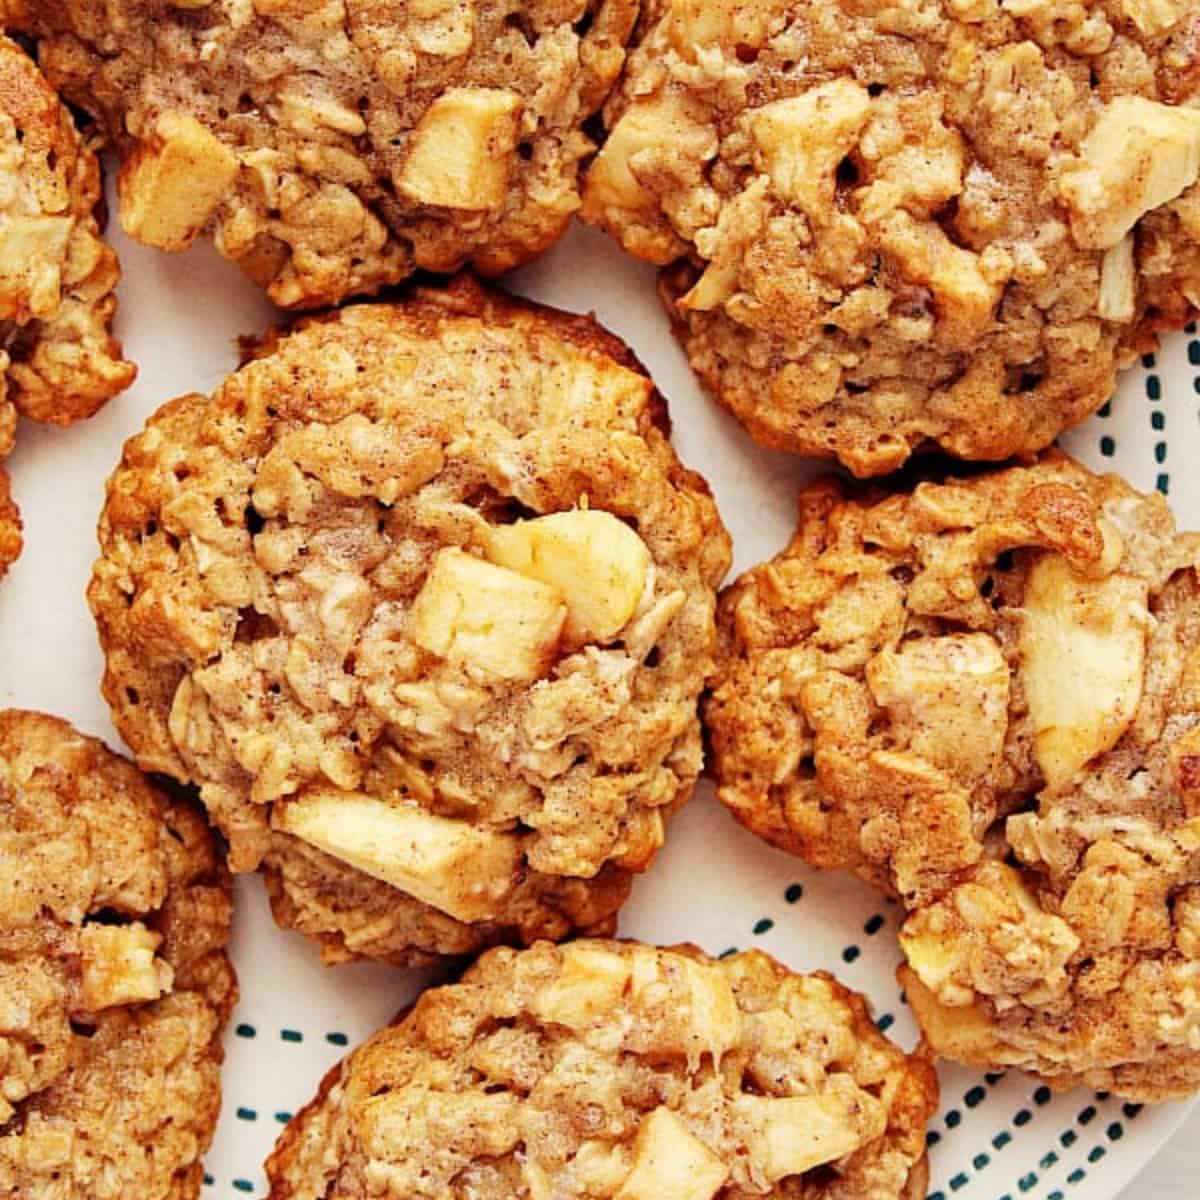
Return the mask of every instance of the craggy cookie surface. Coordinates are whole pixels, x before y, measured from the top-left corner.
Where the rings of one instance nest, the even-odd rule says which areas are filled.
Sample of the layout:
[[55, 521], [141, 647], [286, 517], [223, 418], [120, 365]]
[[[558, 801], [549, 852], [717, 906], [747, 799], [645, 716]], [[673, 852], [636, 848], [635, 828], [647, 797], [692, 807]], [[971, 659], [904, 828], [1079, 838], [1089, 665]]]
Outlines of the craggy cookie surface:
[[1200, 0], [746, 0], [648, 0], [622, 85], [605, 110], [609, 134], [585, 187], [585, 217], [610, 229], [631, 252], [667, 267], [661, 285], [683, 343], [704, 384], [765, 444], [840, 459], [859, 476], [886, 474], [927, 443], [971, 459], [999, 459], [1039, 448], [1099, 407], [1113, 389], [1115, 369], [1153, 345], [1155, 329], [1182, 326], [1200, 299], [1200, 68]]
[[[132, 381], [135, 369], [120, 358], [120, 348], [109, 333], [116, 303], [113, 294], [119, 273], [115, 254], [101, 239], [96, 213], [102, 199], [99, 169], [94, 153], [84, 143], [69, 114], [23, 49], [0, 35], [0, 463], [12, 449], [19, 414], [61, 426], [89, 416]], [[21, 550], [20, 523], [0, 465], [0, 576]]]
[[707, 710], [721, 798], [747, 827], [820, 866], [847, 867], [902, 899], [911, 913], [902, 931], [908, 996], [936, 1050], [993, 1069], [1018, 1064], [1064, 1086], [1080, 1081], [1136, 1098], [1157, 1099], [1200, 1087], [1200, 579], [1200, 539], [1176, 533], [1166, 502], [1054, 455], [1037, 464], [864, 501], [847, 499], [833, 482], [815, 485], [802, 495], [800, 529], [788, 551], [739, 579], [721, 600], [722, 671]]
[[557, 238], [578, 206], [578, 163], [594, 147], [580, 126], [599, 107], [623, 64], [623, 46], [637, 13], [637, 0], [223, 0], [201, 3], [154, 0], [7, 0], [17, 25], [41, 36], [40, 52], [50, 77], [70, 98], [96, 116], [125, 159], [118, 186], [122, 224], [135, 238], [166, 249], [182, 249], [204, 228], [214, 232], [218, 247], [285, 307], [316, 307], [400, 281], [419, 268], [447, 272], [469, 263], [485, 273], [499, 273], [534, 256]]
[[220, 1103], [220, 1031], [236, 996], [235, 978], [225, 954], [231, 911], [230, 884], [200, 813], [165, 798], [128, 762], [58, 720], [28, 712], [0, 711], [0, 1060], [0, 1195], [30, 1200], [182, 1200], [199, 1196], [203, 1176], [199, 1156], [211, 1141]]
[[398, 1024], [378, 1034], [331, 1071], [314, 1101], [292, 1121], [267, 1164], [272, 1200], [445, 1197], [497, 1200], [516, 1196], [629, 1200], [696, 1200], [796, 1196], [843, 1200], [924, 1196], [925, 1125], [936, 1106], [937, 1086], [931, 1063], [921, 1055], [906, 1056], [877, 1031], [863, 1000], [826, 975], [796, 976], [758, 951], [715, 962], [690, 948], [659, 950], [630, 943], [582, 940], [559, 949], [544, 942], [527, 951], [492, 950], [455, 985], [428, 991]]
[[462, 277], [445, 290], [418, 291], [406, 303], [353, 307], [270, 340], [209, 399], [191, 395], [165, 406], [129, 445], [109, 487], [90, 598], [107, 655], [105, 690], [118, 726], [144, 766], [198, 784], [211, 814], [228, 838], [236, 871], [266, 865], [278, 919], [322, 939], [328, 958], [363, 955], [403, 962], [470, 951], [500, 938], [562, 937], [574, 928], [608, 930], [634, 871], [647, 867], [662, 841], [665, 817], [689, 795], [702, 760], [696, 699], [713, 665], [715, 588], [729, 565], [729, 542], [703, 481], [680, 466], [668, 442], [664, 404], [626, 349], [592, 322], [505, 299]]

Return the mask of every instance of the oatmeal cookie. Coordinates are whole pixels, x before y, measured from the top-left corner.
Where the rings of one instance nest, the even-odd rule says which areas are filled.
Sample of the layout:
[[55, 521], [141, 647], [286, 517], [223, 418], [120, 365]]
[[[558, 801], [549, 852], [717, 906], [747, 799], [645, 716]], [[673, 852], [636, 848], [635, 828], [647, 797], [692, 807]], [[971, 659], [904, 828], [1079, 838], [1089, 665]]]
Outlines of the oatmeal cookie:
[[22, 545], [21, 530], [22, 526], [18, 510], [11, 498], [9, 481], [6, 473], [0, 468], [0, 577], [4, 574], [10, 564], [19, 555]]
[[668, 815], [689, 795], [702, 762], [697, 702], [715, 653], [714, 591], [729, 565], [729, 542], [703, 480], [681, 467], [670, 446], [664, 402], [625, 347], [590, 321], [515, 301], [461, 276], [446, 289], [417, 289], [401, 304], [357, 305], [268, 338], [211, 399], [190, 395], [165, 406], [130, 444], [109, 486], [90, 598], [108, 661], [104, 687], [118, 727], [143, 766], [195, 784], [230, 844], [234, 870], [265, 868], [278, 920], [320, 939], [329, 960], [362, 955], [406, 963], [471, 952], [495, 940], [561, 938], [574, 929], [609, 931], [631, 877], [654, 859]]
[[41, 38], [40, 55], [55, 86], [94, 116], [120, 150], [124, 165], [118, 180], [121, 222], [131, 237], [167, 250], [182, 250], [203, 230], [211, 231], [219, 248], [284, 307], [317, 307], [396, 283], [419, 269], [448, 272], [468, 264], [495, 275], [534, 257], [560, 235], [579, 206], [579, 162], [595, 148], [581, 126], [599, 108], [621, 68], [638, 0], [170, 0], [7, 0], [11, 22]]
[[[12, 449], [19, 414], [62, 426], [87, 417], [133, 381], [134, 367], [121, 359], [120, 347], [110, 334], [116, 303], [113, 293], [120, 274], [115, 254], [102, 239], [97, 216], [103, 201], [97, 158], [77, 130], [70, 115], [31, 60], [16, 43], [0, 35], [0, 464]], [[0, 465], [0, 576], [21, 550], [20, 524], [5, 474]]]
[[1100, 406], [1113, 390], [1115, 370], [1154, 346], [1156, 330], [1182, 326], [1200, 300], [1200, 0], [746, 0], [647, 0], [623, 82], [604, 110], [609, 136], [585, 183], [584, 216], [610, 230], [633, 254], [664, 266], [662, 290], [683, 344], [704, 384], [766, 445], [840, 460], [860, 477], [889, 473], [919, 449], [938, 446], [962, 458], [995, 460], [1040, 448]]
[[199, 1156], [210, 1143], [219, 1108], [220, 1031], [236, 998], [236, 982], [225, 952], [231, 916], [231, 885], [200, 812], [155, 790], [130, 763], [55, 718], [24, 712], [0, 711], [0, 972], [0, 1196], [34, 1200], [176, 1200], [199, 1197], [202, 1179]]
[[488, 952], [457, 984], [429, 991], [395, 1025], [376, 1035], [328, 1073], [315, 1100], [290, 1123], [267, 1164], [271, 1200], [444, 1197], [612, 1197], [617, 1200], [699, 1200], [800, 1195], [818, 1200], [925, 1196], [925, 1127], [937, 1104], [936, 1078], [923, 1050], [908, 1057], [876, 1030], [864, 1000], [824, 974], [796, 976], [757, 950], [717, 961], [688, 946], [664, 951], [632, 943], [582, 940], [561, 948], [543, 942], [522, 953], [503, 948]]
[[910, 912], [902, 931], [907, 995], [937, 1051], [995, 1069], [1018, 1064], [1059, 1087], [1081, 1082], [1147, 1101], [1200, 1087], [1200, 537], [1177, 534], [1163, 497], [1141, 495], [1115, 476], [1097, 477], [1063, 455], [1051, 454], [1036, 464], [857, 500], [829, 481], [803, 493], [799, 532], [783, 555], [741, 577], [721, 599], [722, 668], [706, 710], [721, 798], [748, 828], [819, 866], [848, 868], [902, 900]]

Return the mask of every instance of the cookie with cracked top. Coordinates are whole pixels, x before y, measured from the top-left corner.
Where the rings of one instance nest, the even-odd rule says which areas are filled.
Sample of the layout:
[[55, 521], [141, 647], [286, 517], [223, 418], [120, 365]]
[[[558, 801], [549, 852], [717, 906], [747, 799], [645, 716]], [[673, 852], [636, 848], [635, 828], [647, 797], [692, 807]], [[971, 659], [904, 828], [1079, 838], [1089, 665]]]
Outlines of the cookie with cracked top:
[[1143, 495], [1115, 476], [1096, 476], [1065, 456], [1052, 453], [1033, 465], [865, 496], [824, 481], [802, 493], [799, 531], [783, 554], [737, 579], [720, 601], [721, 669], [705, 711], [720, 798], [751, 831], [819, 866], [851, 870], [902, 901], [909, 913], [901, 931], [906, 994], [933, 1047], [944, 1055], [994, 1070], [1020, 1065], [1059, 1088], [1079, 1083], [1149, 1102], [1200, 1088], [1200, 1057], [1192, 1032], [1200, 1016], [1195, 980], [1200, 969], [1200, 536], [1179, 534], [1162, 495]]

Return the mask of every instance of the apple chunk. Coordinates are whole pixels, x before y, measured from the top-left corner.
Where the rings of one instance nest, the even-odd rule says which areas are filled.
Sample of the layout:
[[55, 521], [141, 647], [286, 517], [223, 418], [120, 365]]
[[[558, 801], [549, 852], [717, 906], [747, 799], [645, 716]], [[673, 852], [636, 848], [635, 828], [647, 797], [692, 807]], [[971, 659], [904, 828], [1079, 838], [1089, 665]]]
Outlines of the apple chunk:
[[1034, 731], [1034, 753], [1049, 788], [1065, 786], [1080, 768], [1117, 742], [1134, 718], [1142, 694], [1147, 634], [1151, 624], [1146, 583], [1117, 573], [1097, 581], [1077, 576], [1063, 556], [1051, 554], [1040, 559], [1030, 572], [1024, 600], [1020, 645], [1022, 681]]
[[693, 1135], [681, 1119], [667, 1107], [658, 1107], [640, 1123], [635, 1142], [633, 1167], [614, 1200], [710, 1200], [720, 1190], [728, 1174], [727, 1168], [707, 1146]]
[[747, 1128], [745, 1136], [754, 1159], [771, 1182], [793, 1175], [799, 1175], [821, 1165], [843, 1157], [884, 1132], [887, 1122], [883, 1105], [873, 1096], [859, 1088], [847, 1076], [837, 1076], [824, 1091], [804, 1096], [779, 1098], [749, 1095], [741, 1095], [734, 1101], [735, 1109]]
[[493, 918], [512, 887], [521, 856], [520, 838], [433, 814], [411, 804], [394, 804], [358, 793], [326, 790], [310, 792], [274, 810], [276, 826], [355, 868], [405, 892], [460, 921], [473, 922]]
[[1200, 110], [1169, 105], [1139, 96], [1123, 95], [1108, 102], [1082, 145], [1077, 168], [1064, 173], [1060, 190], [1072, 213], [1072, 232], [1077, 244], [1085, 248], [1106, 249], [1117, 245], [1146, 213], [1174, 200], [1200, 178]]
[[540, 989], [534, 1000], [533, 1010], [542, 1020], [551, 1021], [579, 1031], [608, 1016], [619, 1004], [630, 975], [630, 967], [624, 958], [607, 950], [581, 943], [564, 946], [561, 972], [557, 979]]
[[502, 205], [507, 190], [511, 163], [518, 139], [521, 97], [512, 91], [490, 88], [451, 88], [436, 99], [417, 125], [397, 185], [402, 194], [418, 203], [470, 211], [486, 211]]
[[94, 1013], [111, 1007], [155, 1000], [171, 989], [174, 973], [170, 965], [156, 955], [163, 938], [137, 921], [129, 925], [85, 925], [81, 932], [81, 958], [80, 1001], [83, 1011]]
[[138, 144], [121, 169], [117, 185], [122, 226], [131, 237], [153, 247], [174, 252], [185, 250], [213, 215], [238, 174], [239, 164], [235, 154], [192, 115], [171, 110], [160, 115], [152, 136]]
[[573, 644], [608, 641], [615, 636], [632, 617], [644, 590], [652, 559], [649, 550], [636, 532], [612, 514], [597, 510], [579, 510], [557, 513], [493, 529], [487, 552], [492, 562], [557, 589], [567, 603], [566, 639]]
[[483, 561], [456, 549], [440, 551], [410, 611], [410, 635], [417, 645], [442, 658], [506, 680], [526, 681], [544, 674], [557, 650], [568, 611], [559, 590], [524, 575]]

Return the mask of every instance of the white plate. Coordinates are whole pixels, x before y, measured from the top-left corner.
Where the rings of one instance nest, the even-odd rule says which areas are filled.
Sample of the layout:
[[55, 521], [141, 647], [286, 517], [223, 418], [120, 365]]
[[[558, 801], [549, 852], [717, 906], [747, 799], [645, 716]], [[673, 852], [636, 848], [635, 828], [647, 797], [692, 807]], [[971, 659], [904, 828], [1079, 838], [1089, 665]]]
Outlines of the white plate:
[[[125, 271], [118, 330], [141, 372], [136, 386], [89, 423], [64, 432], [23, 426], [10, 465], [26, 524], [27, 548], [0, 590], [0, 705], [45, 709], [119, 746], [97, 689], [102, 664], [84, 598], [103, 486], [126, 439], [160, 403], [184, 391], [210, 391], [235, 363], [234, 337], [266, 329], [274, 315], [255, 289], [207, 247], [175, 259], [118, 240]], [[657, 943], [690, 940], [717, 954], [731, 947], [762, 946], [796, 969], [827, 968], [870, 997], [882, 1026], [908, 1046], [916, 1033], [894, 980], [897, 910], [851, 879], [811, 872], [737, 827], [702, 786], [694, 803], [674, 821], [663, 857], [636, 886], [621, 932]], [[206, 1200], [263, 1195], [261, 1164], [287, 1116], [310, 1099], [326, 1067], [410, 1000], [425, 976], [363, 965], [323, 970], [310, 943], [274, 928], [257, 878], [239, 880], [234, 954], [243, 995], [229, 1032], [223, 1117], [207, 1166]], [[1187, 1105], [1141, 1110], [1081, 1091], [1056, 1098], [1020, 1074], [985, 1079], [959, 1067], [942, 1068], [943, 1106], [931, 1129], [934, 1200], [1110, 1200], [1178, 1126]], [[559, 307], [596, 314], [634, 347], [669, 400], [680, 455], [709, 479], [735, 541], [737, 571], [779, 550], [792, 530], [796, 486], [821, 466], [761, 451], [700, 393], [672, 339], [654, 292], [652, 272], [625, 258], [603, 236], [577, 229], [551, 254], [510, 281], [517, 290]], [[1111, 416], [1096, 417], [1064, 442], [1091, 465], [1116, 467], [1139, 488], [1166, 487], [1184, 524], [1200, 527], [1200, 473], [1183, 465], [1200, 461], [1196, 392], [1200, 385], [1200, 341], [1173, 338], [1154, 364], [1128, 373]]]

